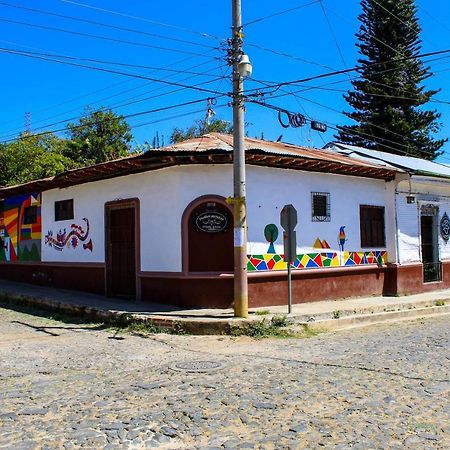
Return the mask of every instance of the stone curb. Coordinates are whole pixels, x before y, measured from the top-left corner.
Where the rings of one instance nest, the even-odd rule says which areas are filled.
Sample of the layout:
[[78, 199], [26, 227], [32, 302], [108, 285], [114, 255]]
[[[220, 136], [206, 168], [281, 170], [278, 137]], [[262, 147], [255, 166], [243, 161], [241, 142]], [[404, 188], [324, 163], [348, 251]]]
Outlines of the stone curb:
[[373, 324], [405, 320], [411, 320], [445, 314], [450, 314], [450, 305], [444, 305], [442, 306], [432, 306], [421, 308], [414, 308], [395, 311], [385, 311], [378, 313], [370, 313], [361, 315], [348, 316], [336, 319], [329, 319], [319, 320], [312, 322], [296, 322], [297, 325], [307, 326], [311, 329], [322, 330], [335, 331], [359, 327], [368, 326]]
[[[134, 323], [142, 323], [154, 326], [163, 330], [196, 335], [230, 335], [233, 328], [244, 329], [251, 323], [264, 321], [268, 324], [275, 313], [264, 316], [253, 316], [248, 319], [233, 318], [229, 319], [181, 318], [169, 318], [162, 316], [152, 316], [129, 313], [123, 311], [105, 310], [87, 306], [74, 304], [43, 297], [41, 298], [0, 291], [0, 295], [4, 295], [8, 300], [19, 304], [76, 316], [81, 316], [94, 321], [101, 321], [113, 325], [126, 325]], [[339, 318], [333, 318], [333, 312], [295, 316], [290, 319], [290, 330], [300, 327], [321, 331], [334, 331], [371, 325], [372, 324], [393, 321], [408, 320], [441, 314], [450, 314], [450, 305], [435, 306], [436, 301], [407, 302], [390, 305], [371, 306], [364, 308], [341, 310]]]

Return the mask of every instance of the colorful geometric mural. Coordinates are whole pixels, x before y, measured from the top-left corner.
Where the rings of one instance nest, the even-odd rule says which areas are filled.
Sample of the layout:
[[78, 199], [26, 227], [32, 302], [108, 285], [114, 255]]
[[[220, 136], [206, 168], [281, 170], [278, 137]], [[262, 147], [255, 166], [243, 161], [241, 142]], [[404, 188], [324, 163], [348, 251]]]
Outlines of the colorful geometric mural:
[[[334, 252], [315, 253], [299, 254], [291, 266], [293, 269], [316, 268], [337, 267], [341, 266], [338, 253]], [[283, 261], [283, 255], [277, 254], [264, 254], [260, 255], [247, 255], [247, 271], [264, 271], [287, 270], [287, 263]], [[387, 251], [369, 251], [367, 252], [343, 252], [343, 266], [375, 264], [381, 265], [387, 262]]]
[[[3, 210], [0, 214], [0, 260], [7, 261], [40, 261], [41, 257], [41, 194], [27, 194], [8, 198], [3, 201]], [[33, 223], [24, 223], [26, 217], [25, 213], [27, 207], [33, 207]]]
[[56, 250], [61, 251], [66, 247], [75, 249], [78, 247], [79, 241], [83, 243], [83, 249], [93, 251], [93, 244], [90, 238], [88, 242], [84, 243], [88, 239], [90, 230], [89, 220], [85, 218], [81, 219], [86, 222], [86, 229], [85, 231], [81, 225], [73, 224], [70, 225], [71, 230], [68, 233], [65, 228], [59, 230], [55, 237], [53, 237], [53, 231], [49, 230], [45, 238], [45, 244], [48, 245]]
[[330, 247], [330, 246], [326, 240], [321, 240], [320, 238], [316, 238], [316, 239], [313, 245], [313, 248], [322, 249], [329, 249]]

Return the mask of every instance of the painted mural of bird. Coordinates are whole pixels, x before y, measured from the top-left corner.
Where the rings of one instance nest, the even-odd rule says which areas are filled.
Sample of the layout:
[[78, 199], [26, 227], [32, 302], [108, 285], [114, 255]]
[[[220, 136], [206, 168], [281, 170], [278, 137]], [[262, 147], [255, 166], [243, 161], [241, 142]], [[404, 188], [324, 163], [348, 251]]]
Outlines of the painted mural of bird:
[[341, 226], [340, 229], [338, 237], [338, 241], [339, 247], [341, 251], [344, 251], [344, 246], [346, 241], [345, 226]]

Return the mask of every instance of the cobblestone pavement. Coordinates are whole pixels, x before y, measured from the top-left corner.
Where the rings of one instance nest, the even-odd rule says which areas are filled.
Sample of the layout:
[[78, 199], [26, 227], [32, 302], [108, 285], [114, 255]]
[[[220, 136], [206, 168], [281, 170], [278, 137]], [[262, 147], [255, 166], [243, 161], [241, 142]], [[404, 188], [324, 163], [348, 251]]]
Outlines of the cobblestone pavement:
[[[449, 449], [450, 443], [449, 318], [444, 317], [321, 335], [306, 339], [263, 339], [156, 335], [146, 338], [125, 334], [118, 335], [94, 325], [71, 325], [0, 308], [0, 448], [20, 449], [81, 448], [167, 448], [314, 449], [318, 448], [347, 449]], [[209, 372], [185, 372], [182, 364], [197, 362], [190, 370], [205, 369], [205, 361], [211, 362]]]

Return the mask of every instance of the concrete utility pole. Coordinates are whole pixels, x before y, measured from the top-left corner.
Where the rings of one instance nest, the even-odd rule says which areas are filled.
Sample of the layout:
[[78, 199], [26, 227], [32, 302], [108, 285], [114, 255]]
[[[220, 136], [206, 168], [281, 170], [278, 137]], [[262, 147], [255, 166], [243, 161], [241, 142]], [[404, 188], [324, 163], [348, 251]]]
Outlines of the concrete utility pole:
[[232, 0], [232, 38], [231, 42], [232, 50], [231, 56], [233, 64], [233, 159], [234, 194], [233, 202], [234, 208], [234, 313], [236, 317], [248, 317], [247, 249], [246, 197], [244, 131], [244, 109], [243, 86], [243, 78], [239, 67], [243, 53], [242, 49], [243, 35], [242, 31], [241, 0]]

